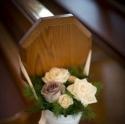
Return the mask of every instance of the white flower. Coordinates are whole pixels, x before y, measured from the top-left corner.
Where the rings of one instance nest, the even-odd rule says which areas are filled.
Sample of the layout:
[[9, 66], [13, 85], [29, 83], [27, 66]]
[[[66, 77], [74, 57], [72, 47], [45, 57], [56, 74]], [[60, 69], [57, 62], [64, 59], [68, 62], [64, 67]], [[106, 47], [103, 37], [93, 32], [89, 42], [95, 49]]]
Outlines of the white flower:
[[76, 79], [74, 83], [74, 84], [68, 86], [67, 89], [67, 90], [71, 92], [77, 100], [81, 101], [81, 103], [85, 106], [89, 105], [87, 104], [96, 103], [97, 101], [95, 96], [97, 89], [97, 88], [90, 83], [86, 81], [88, 80], [84, 79], [80, 80], [81, 79]]
[[73, 104], [73, 100], [72, 99], [69, 95], [65, 94], [64, 94], [60, 96], [58, 100], [59, 104], [64, 108], [68, 108], [69, 106]]
[[70, 75], [70, 72], [69, 74], [68, 70], [61, 68], [52, 68], [52, 69], [44, 75], [46, 76], [41, 79], [46, 83], [51, 82], [49, 81], [54, 81], [63, 83], [67, 81]]

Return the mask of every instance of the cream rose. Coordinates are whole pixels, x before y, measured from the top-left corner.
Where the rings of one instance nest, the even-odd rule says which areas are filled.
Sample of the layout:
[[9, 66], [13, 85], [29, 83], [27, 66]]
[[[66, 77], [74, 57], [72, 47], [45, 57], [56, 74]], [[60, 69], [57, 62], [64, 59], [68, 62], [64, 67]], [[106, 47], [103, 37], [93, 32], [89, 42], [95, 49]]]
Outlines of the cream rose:
[[73, 100], [70, 96], [66, 94], [62, 94], [59, 98], [58, 101], [60, 105], [64, 108], [68, 108], [69, 106], [73, 104]]
[[48, 71], [42, 79], [45, 83], [47, 83], [51, 81], [55, 81], [63, 83], [67, 81], [70, 75], [70, 72], [69, 74], [68, 70], [61, 68], [52, 68], [49, 72]]
[[86, 79], [80, 80], [81, 79], [76, 79], [74, 83], [74, 84], [68, 86], [67, 89], [69, 91], [73, 94], [76, 99], [81, 101], [81, 103], [85, 106], [89, 105], [87, 104], [96, 103], [97, 101], [95, 95], [97, 91], [97, 88], [90, 83], [89, 82], [88, 83]]
[[45, 98], [47, 102], [52, 103], [58, 99], [62, 92], [63, 94], [65, 91], [65, 86], [62, 84], [58, 82], [50, 82], [46, 84], [45, 84], [42, 89], [41, 92], [44, 97]]

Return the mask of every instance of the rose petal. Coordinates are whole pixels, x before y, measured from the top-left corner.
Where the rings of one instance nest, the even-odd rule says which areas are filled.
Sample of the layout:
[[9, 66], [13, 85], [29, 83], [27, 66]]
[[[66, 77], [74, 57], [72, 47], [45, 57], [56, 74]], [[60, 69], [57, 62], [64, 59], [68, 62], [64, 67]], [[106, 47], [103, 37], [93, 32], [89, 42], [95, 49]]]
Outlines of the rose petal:
[[74, 96], [76, 99], [81, 101], [81, 104], [82, 102], [84, 106], [88, 105], [89, 104], [97, 102], [95, 95], [97, 91], [97, 88], [90, 83], [89, 82], [88, 83], [86, 79], [80, 80], [81, 79], [76, 79], [74, 83], [74, 84], [71, 85], [67, 87], [67, 90], [71, 92]]
[[51, 81], [55, 81], [63, 83], [67, 81], [70, 75], [70, 72], [69, 74], [68, 70], [60, 68], [52, 68], [49, 72], [48, 71], [42, 79], [45, 83], [47, 83]]

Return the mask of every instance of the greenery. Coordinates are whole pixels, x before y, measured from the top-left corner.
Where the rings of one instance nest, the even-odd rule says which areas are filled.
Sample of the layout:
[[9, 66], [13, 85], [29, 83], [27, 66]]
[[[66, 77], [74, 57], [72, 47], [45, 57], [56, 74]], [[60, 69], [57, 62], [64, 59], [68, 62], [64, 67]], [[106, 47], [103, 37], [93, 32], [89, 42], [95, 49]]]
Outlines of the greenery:
[[[85, 107], [83, 105], [81, 102], [73, 98], [75, 97], [67, 90], [66, 91], [67, 94], [71, 97], [72, 97], [74, 104], [70, 105], [67, 109], [62, 108], [58, 102], [56, 101], [52, 103], [48, 103], [43, 96], [42, 97], [41, 90], [42, 88], [45, 83], [42, 80], [41, 76], [36, 76], [33, 78], [31, 78], [31, 80], [33, 84], [35, 90], [38, 97], [38, 100], [36, 100], [33, 93], [31, 88], [29, 86], [24, 88], [23, 92], [25, 96], [27, 96], [30, 100], [34, 100], [35, 102], [34, 106], [28, 110], [30, 112], [46, 110], [49, 110], [53, 112], [56, 117], [57, 115], [57, 117], [62, 114], [66, 117], [67, 115], [71, 115], [76, 116], [80, 112], [84, 113], [83, 114], [82, 118], [85, 119], [89, 119], [89, 120], [94, 118], [95, 116], [90, 107], [89, 106]], [[89, 78], [89, 76], [83, 74], [84, 67], [83, 69], [83, 67], [77, 68], [78, 67], [73, 67], [68, 69], [71, 75], [78, 77], [80, 79]], [[97, 91], [96, 95], [98, 98], [99, 94], [99, 93], [102, 87], [101, 83], [93, 83], [93, 85], [97, 87]], [[71, 82], [67, 81], [64, 85], [67, 87], [69, 85], [71, 85]]]

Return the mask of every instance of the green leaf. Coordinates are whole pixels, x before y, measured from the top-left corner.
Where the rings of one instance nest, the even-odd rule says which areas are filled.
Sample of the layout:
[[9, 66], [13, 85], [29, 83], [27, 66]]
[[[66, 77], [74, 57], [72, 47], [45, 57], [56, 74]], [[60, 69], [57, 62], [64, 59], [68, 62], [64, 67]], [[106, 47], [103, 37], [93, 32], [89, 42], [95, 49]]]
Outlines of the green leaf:
[[34, 93], [33, 93], [31, 88], [28, 86], [24, 88], [23, 91], [23, 95], [27, 97], [31, 100], [34, 100], [35, 98]]
[[92, 84], [97, 88], [96, 97], [98, 98], [101, 91], [103, 87], [102, 83], [96, 82]]
[[70, 74], [80, 79], [89, 78], [89, 76], [88, 76], [83, 73], [84, 71], [84, 66], [79, 66], [81, 67], [72, 66], [74, 67], [70, 68], [69, 69]]
[[87, 107], [84, 108], [84, 111], [82, 115], [82, 119], [85, 120], [91, 120], [95, 118], [95, 114], [92, 112], [91, 108], [87, 106]]

